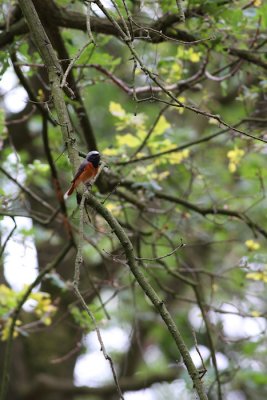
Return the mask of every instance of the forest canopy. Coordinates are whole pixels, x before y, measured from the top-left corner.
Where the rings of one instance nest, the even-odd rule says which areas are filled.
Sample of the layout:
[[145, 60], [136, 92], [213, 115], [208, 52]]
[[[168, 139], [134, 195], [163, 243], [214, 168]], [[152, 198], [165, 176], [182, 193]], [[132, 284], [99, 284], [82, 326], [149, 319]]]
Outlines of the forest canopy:
[[[0, 400], [100, 399], [172, 399], [257, 400], [267, 397], [266, 300], [267, 266], [266, 171], [267, 5], [264, 1], [184, 0], [45, 0], [1, 1], [0, 10], [0, 226], [1, 262], [0, 305], [1, 369]], [[78, 184], [71, 196], [65, 196], [82, 162], [80, 173], [91, 167], [89, 184]], [[101, 157], [99, 169], [86, 154], [93, 151]]]

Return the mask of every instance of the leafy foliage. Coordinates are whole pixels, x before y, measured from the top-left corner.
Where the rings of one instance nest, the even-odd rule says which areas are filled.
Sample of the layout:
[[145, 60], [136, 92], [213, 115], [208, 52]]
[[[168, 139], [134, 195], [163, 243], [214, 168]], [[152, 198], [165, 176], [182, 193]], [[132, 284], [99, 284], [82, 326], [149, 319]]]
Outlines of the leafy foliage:
[[[2, 284], [0, 287], [0, 306], [1, 330], [1, 340], [6, 341], [9, 336], [10, 327], [12, 322], [12, 314], [16, 309], [17, 306], [20, 302], [28, 288], [26, 287], [20, 291], [15, 291]], [[31, 305], [31, 312], [37, 317], [36, 324], [43, 324], [47, 326], [51, 325], [52, 321], [51, 317], [56, 313], [57, 307], [52, 304], [51, 298], [49, 293], [45, 293], [40, 291], [38, 292], [33, 292], [29, 295], [28, 300], [32, 300]], [[21, 320], [17, 320], [15, 329], [13, 334], [15, 338], [20, 334], [27, 335], [27, 325], [23, 326], [23, 322]]]
[[[119, 343], [108, 352], [118, 376], [142, 387], [152, 376], [157, 382], [178, 380], [179, 388], [168, 387], [165, 392], [180, 398], [192, 397], [192, 381], [177, 367], [180, 357], [175, 344], [145, 293], [129, 270], [124, 249], [105, 220], [89, 207], [84, 207], [82, 220], [79, 196], [64, 200], [64, 194], [82, 159], [78, 156], [98, 147], [102, 157], [101, 173], [93, 187], [93, 193], [123, 227], [134, 248], [135, 261], [170, 312], [190, 352], [200, 349], [207, 372], [202, 381], [211, 398], [234, 398], [236, 391], [246, 400], [266, 397], [266, 359], [265, 355], [267, 258], [265, 242], [267, 238], [265, 197], [266, 167], [266, 44], [267, 6], [262, 0], [226, 2], [207, 0], [180, 1], [186, 18], [183, 23], [175, 0], [90, 2], [51, 0], [44, 5], [33, 2], [52, 45], [60, 67], [51, 67], [36, 46], [36, 36], [27, 32], [28, 27], [16, 5], [5, 0], [1, 9], [0, 58], [0, 84], [9, 76], [15, 77], [13, 86], [1, 86], [0, 133], [1, 164], [0, 217], [7, 216], [1, 223], [1, 240], [4, 268], [10, 263], [9, 244], [27, 247], [29, 237], [37, 253], [39, 275], [55, 261], [57, 271], [41, 275], [41, 287], [28, 296], [32, 309], [20, 311], [13, 334], [30, 357], [25, 367], [32, 380], [40, 373], [72, 380], [79, 344], [86, 335], [94, 335], [95, 322], [105, 338], [115, 328], [127, 336], [127, 344]], [[28, 288], [15, 291], [3, 273], [0, 296], [1, 339], [8, 342], [17, 307]], [[22, 112], [15, 111], [7, 100], [16, 85], [25, 89], [29, 99]], [[21, 215], [31, 220], [34, 227], [18, 229], [14, 223]], [[82, 303], [73, 296], [73, 285], [78, 277]], [[203, 367], [198, 353], [192, 360], [201, 371]], [[69, 242], [71, 249], [62, 255], [61, 250]], [[40, 333], [40, 344], [35, 345], [36, 332]], [[64, 100], [58, 105], [57, 88]], [[156, 399], [159, 391], [153, 386], [151, 392]], [[104, 376], [100, 386], [109, 390]], [[88, 307], [94, 318], [94, 322], [84, 307]], [[172, 374], [171, 365], [175, 365], [176, 376]], [[137, 379], [140, 375], [145, 379], [140, 383]], [[51, 339], [47, 340], [48, 326]]]

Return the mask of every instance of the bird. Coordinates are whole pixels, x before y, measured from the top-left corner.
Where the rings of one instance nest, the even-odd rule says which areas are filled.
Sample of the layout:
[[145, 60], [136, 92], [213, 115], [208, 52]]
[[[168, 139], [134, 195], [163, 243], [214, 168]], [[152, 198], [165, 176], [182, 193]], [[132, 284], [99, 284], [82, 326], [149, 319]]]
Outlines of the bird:
[[81, 164], [78, 169], [72, 181], [71, 180], [71, 185], [67, 192], [66, 193], [66, 197], [69, 197], [82, 181], [85, 185], [86, 184], [90, 183], [97, 174], [99, 169], [100, 161], [101, 157], [99, 152], [95, 150], [93, 150], [88, 153], [85, 159]]

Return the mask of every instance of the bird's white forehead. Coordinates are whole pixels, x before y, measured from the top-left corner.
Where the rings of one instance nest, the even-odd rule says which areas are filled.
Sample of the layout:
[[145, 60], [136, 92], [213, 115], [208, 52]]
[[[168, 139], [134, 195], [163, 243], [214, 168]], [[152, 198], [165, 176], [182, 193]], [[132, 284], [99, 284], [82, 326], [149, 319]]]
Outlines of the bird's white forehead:
[[88, 153], [87, 156], [87, 157], [93, 155], [99, 155], [99, 152], [97, 151], [92, 151]]

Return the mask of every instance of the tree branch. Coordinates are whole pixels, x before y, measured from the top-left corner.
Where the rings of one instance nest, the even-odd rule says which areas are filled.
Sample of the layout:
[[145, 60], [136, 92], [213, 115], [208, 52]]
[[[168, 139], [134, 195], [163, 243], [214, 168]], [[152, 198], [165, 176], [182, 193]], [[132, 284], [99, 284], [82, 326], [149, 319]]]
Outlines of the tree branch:
[[36, 194], [21, 184], [14, 178], [3, 168], [0, 165], [0, 172], [1, 172], [8, 177], [7, 178], [13, 182], [25, 193], [34, 200], [38, 202], [40, 204], [45, 208], [53, 212], [57, 211], [48, 203]]
[[27, 93], [29, 97], [29, 100], [34, 103], [35, 107], [40, 111], [40, 113], [50, 121], [52, 125], [56, 126], [57, 125], [53, 118], [51, 118], [47, 109], [43, 107], [43, 105], [38, 99], [33, 91], [31, 86], [21, 70], [18, 64], [17, 63], [17, 57], [15, 51], [12, 51], [10, 55], [10, 59], [11, 59], [14, 70], [19, 80], [21, 85], [23, 86]]
[[181, 206], [200, 214], [204, 216], [209, 215], [222, 215], [236, 218], [246, 223], [252, 230], [252, 231], [260, 233], [263, 237], [267, 238], [267, 231], [265, 230], [259, 225], [255, 223], [244, 213], [233, 210], [229, 210], [221, 208], [212, 207], [202, 208], [194, 204], [187, 201], [174, 196], [158, 192], [156, 192], [155, 197], [181, 205]]
[[173, 338], [186, 366], [188, 372], [193, 382], [200, 400], [208, 400], [197, 370], [193, 362], [188, 349], [178, 329], [164, 303], [159, 297], [148, 281], [143, 273], [136, 263], [132, 244], [124, 231], [116, 219], [112, 215], [91, 193], [87, 192], [86, 197], [87, 203], [92, 207], [104, 218], [115, 234], [120, 242], [124, 250], [130, 270], [145, 293], [163, 319], [169, 332]]
[[64, 99], [64, 93], [60, 86], [62, 75], [62, 69], [55, 52], [47, 35], [43, 27], [33, 4], [32, 0], [19, 0], [19, 4], [24, 15], [36, 46], [46, 66], [50, 84], [52, 97], [61, 129], [64, 143], [65, 143], [74, 173], [79, 165], [79, 158], [77, 153], [73, 148], [73, 144], [76, 140], [76, 136], [73, 130], [68, 111]]
[[[26, 393], [25, 398], [37, 398], [40, 392], [44, 393], [52, 392], [54, 395], [58, 393], [68, 396], [74, 395], [75, 396], [100, 396], [103, 398], [109, 398], [117, 394], [116, 386], [109, 384], [100, 387], [76, 386], [71, 382], [67, 380], [55, 378], [44, 374], [37, 376], [36, 382], [28, 389], [24, 390]], [[120, 380], [120, 385], [122, 392], [129, 391], [136, 391], [147, 388], [156, 383], [171, 382], [176, 379], [178, 375], [176, 368], [162, 374], [155, 374], [143, 377], [137, 376], [122, 377]]]
[[236, 56], [250, 63], [257, 65], [266, 70], [267, 70], [267, 63], [258, 57], [257, 57], [253, 54], [254, 50], [254, 49], [250, 50], [246, 50], [231, 48], [229, 49], [228, 50], [229, 54]]
[[0, 260], [1, 258], [4, 253], [4, 252], [9, 240], [10, 240], [13, 234], [17, 227], [16, 221], [14, 217], [12, 216], [9, 217], [12, 219], [12, 220], [14, 224], [13, 228], [12, 228], [7, 237], [2, 245], [0, 249]]
[[[134, 37], [146, 41], [153, 43], [157, 43], [171, 39], [190, 43], [198, 40], [195, 36], [182, 29], [169, 30], [171, 27], [180, 20], [179, 16], [174, 14], [166, 14], [155, 21], [149, 21], [149, 23], [145, 23], [141, 26], [134, 29]], [[59, 7], [55, 7], [54, 12], [50, 15], [50, 19], [53, 24], [62, 27], [87, 31], [87, 18], [84, 14], [67, 10]], [[118, 37], [118, 32], [113, 25], [108, 19], [94, 16], [90, 16], [90, 25], [92, 33], [101, 33]], [[20, 19], [19, 21], [11, 25], [9, 31], [3, 32], [0, 36], [0, 48], [12, 42], [15, 36], [27, 33], [28, 29], [27, 25], [23, 19]], [[122, 21], [117, 22], [123, 27]], [[164, 34], [168, 34], [169, 38]], [[151, 29], [149, 33], [147, 32]]]

